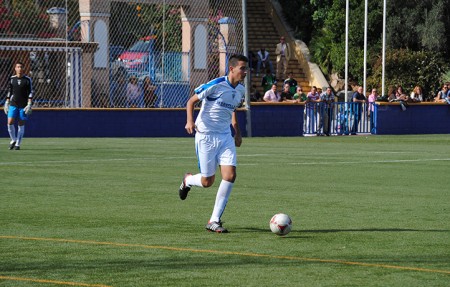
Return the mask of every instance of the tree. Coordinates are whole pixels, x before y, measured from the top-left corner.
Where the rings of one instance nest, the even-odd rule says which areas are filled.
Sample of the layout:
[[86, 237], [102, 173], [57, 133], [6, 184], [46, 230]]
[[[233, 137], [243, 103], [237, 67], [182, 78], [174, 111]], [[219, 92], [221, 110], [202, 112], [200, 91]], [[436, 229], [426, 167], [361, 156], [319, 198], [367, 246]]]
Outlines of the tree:
[[[415, 75], [415, 79], [424, 84], [425, 89], [433, 90], [431, 80], [438, 81], [440, 76], [447, 70], [437, 69], [431, 64], [435, 61], [450, 56], [450, 50], [447, 46], [450, 42], [450, 0], [418, 0], [402, 1], [388, 0], [387, 5], [387, 47], [392, 55], [402, 55], [402, 59], [410, 59], [415, 65], [401, 65], [405, 70], [397, 71], [395, 57], [387, 57], [386, 69], [387, 74], [393, 81], [409, 83], [411, 79], [409, 75]], [[308, 7], [312, 21], [310, 25], [300, 26], [304, 30], [311, 30], [311, 41], [307, 42], [313, 57], [313, 61], [317, 62], [325, 74], [336, 73], [343, 75], [345, 61], [345, 12], [346, 0], [283, 0], [284, 6], [289, 9], [295, 5]], [[350, 0], [349, 49], [349, 80], [361, 82], [363, 77], [364, 11], [364, 0]], [[371, 78], [373, 84], [381, 82], [381, 77], [379, 73], [381, 54], [383, 0], [370, 0], [369, 4], [368, 27], [368, 59], [367, 76]], [[436, 79], [424, 73], [438, 73]], [[298, 20], [293, 19], [294, 27], [298, 26]], [[423, 63], [422, 60], [429, 61], [433, 59], [431, 63]], [[428, 56], [426, 60], [421, 52]], [[390, 68], [397, 72], [393, 74]], [[284, 14], [293, 13], [289, 11]]]
[[443, 1], [437, 1], [430, 11], [425, 10], [425, 20], [423, 24], [417, 26], [417, 30], [420, 36], [421, 41], [421, 45], [427, 50], [432, 51], [436, 51], [444, 53], [448, 50], [447, 44], [447, 40], [445, 36], [444, 15], [440, 12], [444, 10]]

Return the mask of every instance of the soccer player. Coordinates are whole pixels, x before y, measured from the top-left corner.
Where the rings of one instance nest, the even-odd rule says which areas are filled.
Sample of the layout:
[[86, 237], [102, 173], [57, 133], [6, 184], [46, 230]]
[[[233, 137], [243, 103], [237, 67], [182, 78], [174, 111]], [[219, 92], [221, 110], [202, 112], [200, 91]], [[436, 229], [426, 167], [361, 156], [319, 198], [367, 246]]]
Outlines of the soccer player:
[[[229, 231], [222, 226], [221, 218], [227, 203], [236, 178], [236, 148], [242, 144], [242, 138], [235, 111], [241, 104], [246, 89], [240, 83], [246, 76], [248, 69], [248, 58], [242, 55], [232, 55], [228, 61], [229, 67], [228, 75], [217, 78], [195, 89], [195, 94], [189, 100], [187, 104], [187, 121], [185, 128], [188, 134], [195, 134], [195, 146], [199, 164], [200, 173], [194, 174], [186, 173], [179, 189], [179, 195], [182, 200], [186, 198], [192, 186], [209, 187], [214, 184], [216, 167], [219, 165], [222, 179], [217, 192], [214, 208], [209, 221], [206, 226], [206, 230], [224, 234]], [[194, 105], [201, 100], [202, 105], [199, 113], [194, 123]], [[234, 130], [234, 139], [231, 132], [230, 124]]]
[[[15, 75], [11, 76], [9, 86], [9, 90], [4, 107], [4, 111], [7, 116], [7, 126], [11, 141], [10, 140], [9, 149], [20, 150], [20, 146], [25, 130], [25, 123], [28, 119], [28, 117], [32, 112], [31, 108], [33, 95], [34, 92], [31, 78], [24, 74], [24, 64], [20, 62], [16, 62], [15, 67]], [[15, 120], [18, 119], [18, 127], [17, 134], [16, 136]]]

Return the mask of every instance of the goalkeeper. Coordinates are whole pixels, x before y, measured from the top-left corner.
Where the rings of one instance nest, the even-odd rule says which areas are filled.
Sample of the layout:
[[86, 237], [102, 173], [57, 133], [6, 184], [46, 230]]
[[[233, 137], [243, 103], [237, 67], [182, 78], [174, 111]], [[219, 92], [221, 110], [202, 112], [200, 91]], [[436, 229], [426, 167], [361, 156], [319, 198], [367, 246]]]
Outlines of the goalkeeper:
[[[25, 124], [32, 111], [31, 107], [32, 105], [33, 87], [31, 78], [24, 74], [24, 64], [20, 62], [16, 62], [14, 69], [16, 74], [10, 77], [9, 90], [4, 107], [4, 111], [7, 116], [7, 127], [11, 140], [9, 145], [9, 149], [20, 150], [20, 146], [25, 130]], [[18, 118], [18, 128], [16, 134], [15, 121]]]

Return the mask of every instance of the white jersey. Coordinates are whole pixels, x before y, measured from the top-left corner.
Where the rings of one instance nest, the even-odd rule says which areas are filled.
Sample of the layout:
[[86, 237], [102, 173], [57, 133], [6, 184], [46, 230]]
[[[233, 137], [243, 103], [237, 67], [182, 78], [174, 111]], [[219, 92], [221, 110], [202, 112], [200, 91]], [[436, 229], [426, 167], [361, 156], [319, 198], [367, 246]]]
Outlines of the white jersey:
[[217, 78], [195, 89], [195, 93], [202, 102], [202, 106], [195, 122], [197, 132], [208, 134], [209, 133], [231, 133], [230, 127], [232, 115], [236, 108], [240, 106], [245, 93], [245, 89], [243, 85], [239, 84], [234, 88], [229, 81], [227, 76], [222, 76], [224, 77]]

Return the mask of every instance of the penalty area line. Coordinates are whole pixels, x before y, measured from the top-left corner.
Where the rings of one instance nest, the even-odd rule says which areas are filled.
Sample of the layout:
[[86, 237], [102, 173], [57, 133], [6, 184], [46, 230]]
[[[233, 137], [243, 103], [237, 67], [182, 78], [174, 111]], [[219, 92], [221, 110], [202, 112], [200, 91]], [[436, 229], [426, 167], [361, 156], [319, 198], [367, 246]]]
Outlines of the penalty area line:
[[[336, 264], [357, 266], [382, 268], [409, 271], [436, 273], [450, 275], [450, 270], [431, 269], [405, 266], [382, 264], [370, 263], [332, 259], [308, 258], [304, 257], [275, 255], [256, 253], [238, 252], [202, 249], [184, 248], [180, 247], [160, 246], [156, 245], [134, 244], [108, 242], [85, 240], [49, 238], [14, 236], [0, 236], [0, 239], [14, 239], [19, 240], [42, 241], [72, 243], [94, 245], [99, 245], [121, 247], [127, 247], [174, 251], [198, 253], [228, 255], [232, 255], [250, 257], [255, 257], [275, 259], [281, 259], [293, 261], [299, 261]], [[85, 285], [73, 285], [76, 286], [94, 286], [103, 287], [106, 285], [91, 285], [87, 284]]]

